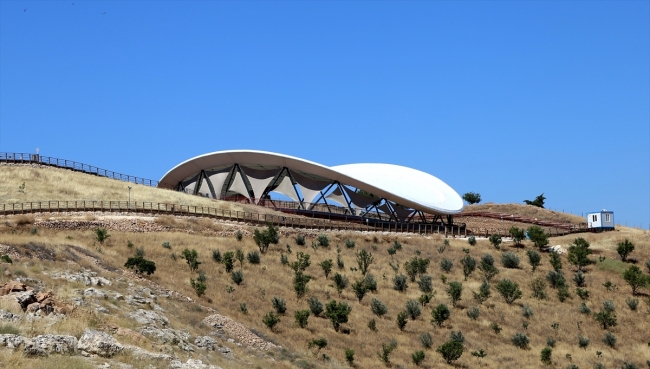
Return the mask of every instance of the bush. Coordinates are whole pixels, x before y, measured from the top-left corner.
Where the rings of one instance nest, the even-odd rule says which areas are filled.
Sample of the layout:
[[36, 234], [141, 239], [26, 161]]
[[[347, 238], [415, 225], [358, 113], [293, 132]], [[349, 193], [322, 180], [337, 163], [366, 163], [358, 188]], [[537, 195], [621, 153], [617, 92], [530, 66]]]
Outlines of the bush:
[[449, 319], [450, 317], [450, 311], [446, 305], [444, 304], [439, 304], [439, 305], [435, 307], [432, 311], [432, 317], [431, 324], [435, 323], [437, 326], [441, 326], [443, 322]]
[[540, 355], [542, 363], [546, 365], [548, 365], [552, 364], [552, 348], [548, 346], [541, 350], [541, 355]]
[[352, 284], [352, 289], [354, 293], [360, 303], [367, 292], [367, 287], [364, 280], [358, 280]]
[[492, 330], [497, 334], [499, 334], [501, 332], [502, 328], [495, 322], [494, 321], [491, 325]]
[[481, 197], [479, 193], [469, 192], [467, 193], [465, 193], [462, 198], [469, 204], [471, 205], [472, 204], [480, 203], [481, 201]]
[[196, 250], [194, 249], [190, 250], [188, 248], [184, 249], [181, 255], [181, 258], [185, 259], [191, 271], [196, 271], [201, 263], [201, 262], [198, 261], [198, 254]]
[[389, 365], [390, 361], [389, 357], [392, 352], [396, 347], [398, 343], [394, 340], [393, 340], [388, 344], [383, 343], [381, 344], [382, 348], [378, 355], [380, 359], [384, 364]]
[[637, 295], [639, 288], [645, 288], [650, 286], [650, 276], [644, 275], [640, 268], [634, 265], [629, 268], [623, 272], [623, 278], [628, 284], [631, 287], [633, 295]]
[[240, 230], [238, 230], [235, 235], [236, 239], [241, 242], [243, 238], [243, 234], [242, 233]]
[[511, 342], [517, 347], [521, 349], [523, 349], [527, 347], [530, 341], [528, 337], [524, 334], [520, 332], [518, 332], [511, 338]]
[[407, 323], [407, 320], [408, 314], [406, 311], [402, 311], [397, 314], [397, 316], [396, 321], [397, 325], [401, 332], [402, 331], [403, 331]]
[[579, 271], [574, 274], [573, 280], [577, 287], [584, 287], [586, 284], [586, 279], [585, 274], [581, 271]]
[[11, 264], [13, 263], [12, 259], [6, 254], [4, 254], [0, 256], [0, 261]]
[[420, 351], [422, 350], [418, 351], [417, 351], [411, 355], [412, 360], [415, 365], [418, 366], [423, 362], [425, 358], [425, 354], [424, 351]]
[[514, 226], [509, 229], [509, 233], [516, 245], [520, 245], [522, 240], [524, 240], [526, 236], [525, 235], [525, 230]]
[[296, 256], [297, 260], [290, 265], [292, 269], [296, 272], [300, 272], [305, 271], [305, 269], [311, 265], [310, 259], [310, 255], [302, 252], [298, 252]]
[[337, 271], [333, 277], [334, 283], [338, 293], [340, 295], [343, 290], [348, 286], [349, 282], [348, 278], [344, 275], [340, 274]]
[[94, 230], [96, 240], [101, 244], [103, 244], [105, 240], [107, 240], [110, 236], [105, 228], [98, 228]]
[[304, 235], [300, 234], [298, 234], [294, 239], [297, 245], [302, 246], [303, 246], [306, 244], [305, 237]]
[[475, 320], [479, 317], [480, 311], [477, 307], [471, 307], [473, 308], [469, 308], [466, 313], [469, 318], [473, 320]]
[[282, 253], [280, 255], [280, 260], [282, 265], [288, 265], [289, 263], [288, 256], [286, 254]]
[[243, 263], [245, 259], [245, 257], [244, 252], [240, 249], [236, 249], [235, 253], [235, 257], [240, 263], [240, 268], [243, 268]]
[[351, 349], [345, 349], [345, 359], [348, 364], [348, 365], [353, 366], [354, 364], [354, 359], [355, 351]]
[[475, 246], [477, 242], [476, 241], [476, 237], [474, 236], [469, 236], [468, 238], [468, 242], [471, 246]]
[[639, 304], [639, 300], [637, 299], [633, 299], [628, 297], [627, 299], [626, 297], [626, 303], [630, 309], [630, 310], [634, 311], [637, 310], [638, 304]]
[[321, 234], [316, 238], [317, 242], [320, 247], [328, 247], [329, 245], [329, 239], [327, 235], [325, 234]]
[[473, 294], [474, 299], [480, 304], [481, 304], [489, 298], [491, 294], [490, 289], [490, 284], [486, 281], [488, 280], [484, 280], [479, 288], [479, 292], [472, 292]]
[[310, 315], [310, 311], [308, 310], [296, 310], [294, 314], [296, 325], [300, 327], [301, 328], [306, 328], [308, 324], [308, 319]]
[[327, 346], [328, 344], [328, 342], [326, 338], [324, 337], [318, 339], [314, 339], [308, 342], [308, 348], [317, 347], [317, 349], [318, 351]]
[[506, 303], [511, 304], [516, 300], [522, 298], [522, 291], [518, 288], [518, 284], [507, 279], [503, 279], [497, 283], [496, 287], [495, 287], [498, 292], [505, 298]]
[[527, 254], [529, 263], [531, 265], [533, 272], [535, 272], [537, 268], [541, 263], [541, 256], [537, 251], [533, 250], [528, 250], [526, 254]]
[[452, 330], [450, 334], [450, 339], [461, 343], [464, 343], [465, 339], [461, 331], [454, 331]]
[[234, 263], [235, 259], [234, 256], [234, 252], [230, 251], [223, 253], [223, 257], [222, 259], [227, 273], [230, 273], [234, 268]]
[[272, 331], [275, 326], [280, 322], [280, 317], [273, 312], [270, 312], [265, 315], [263, 319], [263, 323]]
[[534, 244], [537, 248], [541, 249], [548, 245], [548, 236], [541, 227], [534, 225], [527, 229], [526, 233], [528, 237]]
[[462, 284], [459, 282], [450, 282], [446, 291], [451, 300], [454, 307], [458, 304], [456, 303], [461, 300], [462, 292]]
[[547, 346], [554, 348], [556, 343], [556, 341], [555, 339], [551, 337], [547, 337], [546, 344], [547, 342]]
[[309, 309], [314, 316], [319, 316], [323, 311], [323, 304], [319, 301], [317, 297], [313, 296], [311, 296], [308, 300]]
[[212, 258], [214, 262], [221, 263], [223, 259], [222, 258], [221, 252], [218, 250], [213, 250], [212, 253]]
[[166, 241], [162, 243], [162, 247], [167, 249], [171, 249], [172, 248], [170, 242]]
[[565, 285], [558, 287], [557, 292], [557, 296], [560, 302], [564, 302], [566, 299], [570, 298], [570, 294], [567, 286]]
[[528, 319], [534, 315], [534, 311], [533, 310], [530, 306], [526, 305], [523, 305], [522, 308], [522, 315], [526, 318]]
[[238, 285], [242, 284], [244, 279], [243, 271], [239, 270], [236, 271], [233, 271], [231, 274], [231, 278], [234, 283]]
[[255, 251], [247, 253], [247, 259], [250, 264], [260, 264], [260, 259], [261, 261], [260, 255], [258, 251]]
[[497, 249], [499, 249], [502, 242], [502, 238], [500, 235], [496, 234], [492, 234], [489, 238], [489, 242]]
[[567, 258], [570, 264], [577, 266], [579, 271], [586, 266], [591, 265], [591, 261], [588, 256], [593, 253], [589, 248], [590, 245], [584, 238], [580, 237], [574, 240], [573, 244], [569, 247], [568, 252], [568, 256]]
[[586, 300], [589, 299], [590, 295], [589, 291], [585, 289], [580, 288], [576, 288], [575, 292], [582, 300]]
[[533, 297], [534, 297], [541, 300], [546, 298], [545, 287], [546, 289], [546, 284], [543, 279], [538, 277], [538, 278], [533, 279], [529, 285], [529, 286], [533, 291]]
[[240, 303], [239, 311], [244, 314], [248, 314], [248, 311], [246, 303]]
[[190, 283], [192, 287], [195, 291], [198, 297], [200, 297], [204, 294], [207, 287], [205, 283], [206, 278], [204, 274], [202, 272], [197, 279], [198, 280], [194, 280], [193, 278], [190, 279]]
[[365, 275], [368, 271], [369, 266], [374, 262], [374, 257], [373, 259], [372, 253], [366, 251], [366, 250], [362, 250], [358, 252], [356, 252], [356, 258], [359, 270], [360, 270], [363, 275]]
[[594, 319], [601, 324], [601, 325], [604, 330], [617, 325], [617, 317], [615, 313], [615, 306], [611, 300], [607, 300], [603, 302], [603, 309], [599, 312], [594, 314]]
[[147, 275], [151, 275], [156, 271], [156, 267], [155, 262], [148, 260], [138, 256], [139, 257], [134, 257], [128, 258], [126, 263], [123, 266], [130, 269], [134, 269], [135, 273], [138, 274], [146, 273]]
[[414, 300], [408, 300], [406, 304], [406, 311], [411, 319], [412, 320], [414, 320], [421, 315], [421, 310], [418, 301]]
[[584, 349], [585, 351], [587, 347], [588, 347], [590, 343], [590, 339], [581, 335], [578, 336], [578, 341], [579, 347]]
[[376, 326], [376, 322], [375, 319], [371, 319], [368, 323], [368, 327], [371, 331], [376, 332], [377, 330]]
[[339, 330], [340, 324], [348, 322], [348, 316], [352, 309], [353, 308], [344, 302], [337, 303], [335, 300], [331, 300], [331, 301], [327, 303], [324, 315], [329, 319], [337, 333]]
[[430, 262], [430, 259], [425, 259], [415, 256], [403, 264], [404, 268], [410, 278], [411, 282], [415, 282], [415, 277], [419, 274], [426, 274], [428, 266]]
[[498, 269], [494, 265], [494, 259], [491, 254], [484, 254], [481, 259], [480, 266], [479, 264], [478, 268], [482, 273], [484, 277], [488, 282], [495, 276], [499, 273]]
[[617, 248], [617, 252], [621, 258], [622, 261], [626, 261], [628, 256], [635, 248], [634, 244], [631, 242], [626, 238], [624, 241], [618, 243]]
[[307, 284], [311, 279], [311, 276], [305, 274], [301, 271], [297, 271], [294, 276], [293, 285], [298, 299], [302, 298], [308, 291]]
[[337, 254], [337, 267], [340, 269], [344, 269], [345, 266], [340, 254]]
[[253, 238], [261, 253], [265, 253], [267, 250], [270, 244], [278, 244], [279, 240], [278, 228], [268, 224], [267, 229], [261, 231], [255, 228]]
[[326, 280], [332, 269], [333, 265], [332, 259], [327, 259], [318, 264], [322, 269], [325, 275], [326, 278]]
[[585, 302], [582, 302], [579, 308], [579, 312], [582, 314], [588, 315], [591, 314], [591, 309], [587, 306]]
[[419, 336], [420, 340], [421, 343], [424, 348], [429, 349], [432, 347], [433, 341], [432, 337], [430, 333], [426, 332], [427, 333], [424, 333]]
[[617, 341], [617, 338], [611, 332], [607, 331], [603, 339], [603, 342], [608, 346], [612, 348], [614, 348]]
[[364, 278], [364, 283], [368, 291], [375, 292], [377, 291], [377, 282], [373, 275], [371, 274], [367, 274]]
[[275, 295], [272, 299], [272, 305], [276, 312], [281, 315], [284, 315], [286, 311], [286, 305], [285, 300], [276, 296]]
[[460, 262], [463, 267], [463, 272], [465, 280], [467, 280], [467, 278], [476, 268], [477, 263], [475, 259], [468, 254], [466, 254], [461, 260]]
[[386, 314], [388, 310], [385, 304], [379, 300], [375, 298], [374, 297], [371, 301], [370, 308], [371, 306], [371, 311], [376, 315], [381, 317], [382, 316]]
[[350, 249], [355, 247], [355, 242], [352, 240], [348, 238], [347, 238], [345, 242], [345, 244], [346, 248]]
[[519, 261], [520, 263], [519, 257], [514, 253], [510, 252], [506, 252], [502, 254], [501, 261], [502, 265], [507, 268], [514, 269], [518, 269], [519, 267]]
[[440, 353], [445, 360], [447, 364], [452, 364], [452, 362], [458, 359], [462, 356], [464, 348], [462, 343], [454, 340], [450, 340], [437, 348], [436, 352]]
[[440, 263], [440, 266], [443, 271], [447, 273], [449, 273], [451, 270], [453, 266], [453, 262], [450, 260], [446, 258], [443, 258]]
[[407, 283], [407, 277], [403, 275], [399, 274], [401, 275], [396, 275], [393, 279], [393, 288], [398, 291], [403, 292], [408, 288]]
[[546, 277], [546, 279], [549, 283], [552, 288], [558, 288], [566, 285], [566, 281], [561, 271], [549, 271]]
[[419, 288], [421, 292], [426, 293], [431, 293], [433, 289], [432, 284], [432, 277], [428, 275], [420, 275], [420, 277], [417, 283]]

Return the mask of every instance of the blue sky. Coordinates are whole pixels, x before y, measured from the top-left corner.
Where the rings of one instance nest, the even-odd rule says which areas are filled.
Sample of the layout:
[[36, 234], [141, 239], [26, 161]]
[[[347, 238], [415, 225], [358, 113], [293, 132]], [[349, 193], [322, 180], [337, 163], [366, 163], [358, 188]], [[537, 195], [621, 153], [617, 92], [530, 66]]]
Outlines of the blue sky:
[[107, 1], [0, 1], [0, 151], [33, 152], [37, 146], [42, 155], [76, 160], [115, 171], [155, 179], [180, 162], [202, 153], [230, 149], [268, 150], [301, 157], [328, 165], [367, 162], [382, 162], [410, 166], [437, 176], [461, 193], [480, 192], [485, 202], [519, 202], [545, 192], [548, 207], [578, 214], [604, 208], [615, 211], [617, 223], [650, 226], [650, 1], [434, 2], [311, 2]]

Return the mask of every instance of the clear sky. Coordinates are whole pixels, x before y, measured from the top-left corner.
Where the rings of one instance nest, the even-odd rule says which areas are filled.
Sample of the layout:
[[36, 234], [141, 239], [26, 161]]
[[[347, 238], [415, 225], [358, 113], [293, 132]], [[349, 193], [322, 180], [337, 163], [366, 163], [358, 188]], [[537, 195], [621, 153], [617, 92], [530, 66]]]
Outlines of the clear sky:
[[279, 152], [330, 165], [379, 161], [408, 166], [436, 175], [459, 192], [478, 191], [486, 202], [518, 202], [546, 193], [547, 207], [579, 214], [604, 208], [615, 211], [616, 222], [650, 226], [650, 1], [486, 1], [348, 2], [84, 1], [0, 1], [0, 6], [0, 151], [33, 152], [38, 147], [42, 155], [69, 159], [132, 175], [157, 179], [175, 165], [198, 154], [229, 149], [253, 149]]

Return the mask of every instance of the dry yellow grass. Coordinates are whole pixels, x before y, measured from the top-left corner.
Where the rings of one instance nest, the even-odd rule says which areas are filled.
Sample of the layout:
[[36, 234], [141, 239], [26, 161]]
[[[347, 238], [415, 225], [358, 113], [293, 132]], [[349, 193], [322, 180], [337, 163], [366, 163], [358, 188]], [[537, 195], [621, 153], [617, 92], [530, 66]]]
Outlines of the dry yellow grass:
[[567, 222], [576, 224], [583, 223], [586, 221], [583, 217], [577, 215], [536, 207], [536, 206], [512, 203], [506, 204], [484, 203], [486, 204], [476, 204], [467, 206], [464, 211], [466, 212], [475, 211], [484, 211], [508, 214], [515, 214], [519, 216], [525, 216], [531, 218], [535, 218], [542, 220], [561, 222]]
[[[391, 362], [400, 366], [411, 366], [410, 354], [421, 349], [419, 335], [427, 331], [432, 334], [435, 347], [448, 340], [451, 330], [461, 330], [466, 338], [466, 351], [457, 363], [467, 368], [478, 367], [479, 361], [470, 355], [471, 350], [485, 349], [487, 357], [481, 360], [481, 367], [492, 368], [540, 367], [539, 354], [549, 336], [557, 337], [558, 342], [553, 353], [554, 360], [561, 368], [569, 364], [565, 354], [571, 354], [573, 363], [581, 367], [592, 367], [599, 360], [608, 367], [620, 367], [624, 359], [642, 365], [647, 358], [650, 329], [646, 302], [641, 302], [638, 310], [633, 312], [626, 306], [625, 299], [630, 296], [630, 290], [617, 271], [596, 265], [588, 268], [586, 285], [592, 295], [587, 304], [594, 311], [598, 311], [604, 300], [612, 299], [617, 307], [618, 325], [611, 330], [618, 338], [616, 349], [610, 349], [602, 341], [605, 332], [592, 317], [579, 314], [578, 307], [581, 301], [573, 292], [572, 268], [563, 256], [565, 274], [570, 285], [572, 298], [563, 303], [559, 302], [553, 289], [547, 288], [548, 300], [533, 299], [528, 284], [534, 277], [544, 277], [549, 270], [548, 255], [544, 253], [542, 266], [533, 274], [528, 264], [524, 249], [503, 247], [520, 255], [522, 268], [513, 270], [500, 267], [500, 253], [483, 240], [472, 248], [462, 239], [453, 239], [442, 254], [437, 251], [443, 239], [421, 237], [399, 238], [404, 248], [391, 258], [386, 251], [394, 238], [387, 236], [374, 237], [355, 234], [330, 233], [331, 247], [316, 250], [295, 245], [293, 239], [283, 238], [264, 255], [260, 265], [243, 264], [245, 282], [236, 287], [222, 265], [211, 261], [212, 250], [233, 251], [240, 247], [245, 253], [258, 249], [251, 239], [217, 238], [176, 232], [143, 234], [112, 232], [111, 245], [103, 248], [102, 260], [113, 266], [121, 266], [132, 251], [127, 248], [127, 240], [144, 249], [147, 257], [155, 261], [159, 270], [149, 279], [161, 285], [194, 296], [188, 280], [196, 277], [182, 259], [172, 260], [171, 253], [179, 255], [184, 248], [196, 249], [200, 256], [200, 269], [208, 276], [206, 296], [199, 301], [251, 327], [269, 339], [323, 367], [344, 366], [344, 349], [354, 348], [358, 367], [376, 367], [380, 365], [377, 355], [381, 343], [396, 339], [399, 345], [391, 356]], [[311, 254], [311, 265], [306, 272], [314, 278], [309, 283], [309, 296], [316, 296], [324, 303], [331, 299], [342, 300], [354, 307], [346, 326], [352, 331], [349, 335], [335, 332], [328, 320], [311, 316], [307, 330], [295, 327], [293, 313], [299, 309], [308, 309], [307, 297], [297, 300], [292, 287], [293, 271], [280, 263], [280, 252], [287, 253], [286, 244], [291, 247], [290, 261], [294, 261], [298, 251]], [[402, 264], [420, 251], [421, 257], [430, 258], [429, 272], [434, 278], [435, 298], [416, 321], [409, 321], [404, 332], [400, 332], [395, 323], [395, 315], [404, 308], [407, 300], [419, 298], [420, 292], [413, 282], [404, 294], [392, 289], [392, 279], [395, 273], [389, 265], [390, 260]], [[518, 283], [525, 296], [512, 305], [507, 305], [493, 288], [491, 298], [481, 306], [472, 300], [471, 290], [477, 290], [481, 280], [477, 271], [464, 282], [459, 261], [464, 255], [463, 248], [469, 248], [472, 256], [478, 259], [485, 253], [493, 254], [501, 273], [494, 279], [508, 278]], [[379, 290], [376, 294], [369, 294], [359, 303], [349, 287], [338, 297], [331, 278], [327, 279], [317, 264], [326, 259], [336, 260], [336, 245], [340, 245], [345, 267], [342, 271], [334, 267], [332, 274], [337, 271], [347, 275], [351, 283], [362, 277], [359, 272], [350, 271], [350, 267], [356, 267], [355, 250], [365, 249], [373, 253], [376, 259], [369, 271], [377, 278]], [[650, 232], [624, 228], [616, 232], [584, 235], [598, 255], [611, 260], [617, 259], [615, 244], [624, 238], [629, 238], [637, 247], [632, 256], [644, 262], [650, 258]], [[22, 244], [31, 241], [53, 246], [70, 243], [93, 250], [94, 237], [91, 231], [77, 232], [57, 232], [44, 230], [33, 236], [26, 231], [11, 234], [8, 228], [0, 232], [0, 243]], [[463, 281], [463, 295], [458, 307], [452, 309], [451, 319], [440, 329], [429, 324], [431, 307], [441, 303], [451, 305], [439, 277], [442, 273], [438, 263], [443, 257], [451, 259], [455, 263], [447, 281]], [[273, 332], [264, 326], [261, 318], [272, 309], [271, 299], [275, 296], [285, 298], [289, 310]], [[367, 328], [368, 321], [374, 317], [368, 304], [373, 297], [383, 301], [390, 309], [387, 317], [377, 319], [378, 332], [374, 333]], [[208, 313], [194, 312], [175, 302], [170, 302], [164, 308], [174, 310], [177, 321], [194, 324]], [[330, 362], [323, 362], [314, 357], [306, 345], [309, 340], [325, 336], [330, 344], [320, 352], [332, 357]], [[521, 350], [514, 347], [509, 339], [518, 331], [527, 334], [531, 339], [530, 349]], [[425, 364], [430, 367], [444, 366], [444, 360], [432, 350], [426, 350]], [[465, 309], [478, 305], [482, 313], [476, 322], [467, 317]], [[578, 349], [578, 334], [591, 338], [591, 343], [587, 350]], [[551, 244], [569, 245], [576, 236], [566, 236], [551, 239]], [[527, 320], [522, 316], [521, 307], [524, 303], [534, 309], [534, 316]], [[602, 285], [608, 279], [619, 287], [614, 291], [607, 291]], [[347, 249], [343, 243], [348, 237], [356, 241], [356, 249]], [[489, 326], [494, 322], [504, 329], [496, 335]], [[247, 304], [248, 314], [239, 313], [239, 306], [242, 302]], [[172, 245], [171, 251], [161, 246], [166, 240]], [[550, 327], [556, 321], [560, 327], [556, 332]], [[598, 360], [595, 351], [603, 351], [603, 357]], [[234, 286], [234, 292], [226, 293], [227, 286]], [[530, 324], [526, 330], [522, 325], [526, 321]]]

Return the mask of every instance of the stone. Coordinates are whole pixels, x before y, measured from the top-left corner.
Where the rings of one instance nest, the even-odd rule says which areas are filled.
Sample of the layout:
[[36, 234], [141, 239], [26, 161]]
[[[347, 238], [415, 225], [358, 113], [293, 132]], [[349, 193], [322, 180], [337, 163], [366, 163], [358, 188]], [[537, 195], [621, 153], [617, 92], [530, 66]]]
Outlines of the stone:
[[83, 295], [86, 296], [98, 298], [103, 299], [107, 299], [108, 295], [104, 292], [98, 289], [92, 287], [83, 291]]
[[66, 354], [72, 354], [76, 353], [77, 344], [77, 340], [74, 336], [60, 335], [40, 335], [26, 341], [24, 349], [24, 353], [31, 356], [46, 356], [51, 353]]
[[124, 348], [117, 340], [107, 333], [90, 329], [85, 329], [81, 337], [78, 342], [77, 347], [80, 350], [103, 357], [111, 357], [122, 351]]
[[133, 356], [138, 357], [150, 359], [172, 360], [176, 358], [168, 354], [160, 353], [155, 353], [142, 349], [139, 347], [131, 345], [124, 345], [124, 349], [130, 352]]
[[203, 348], [209, 350], [214, 350], [214, 346], [216, 345], [216, 340], [211, 337], [207, 336], [199, 336], [195, 338], [194, 344], [198, 347]]
[[0, 309], [0, 320], [7, 321], [15, 321], [20, 320], [20, 316], [4, 310]]
[[13, 292], [19, 292], [26, 291], [27, 286], [20, 282], [16, 281], [10, 281], [2, 286], [1, 288], [0, 286], [0, 295], [6, 295]]
[[24, 311], [26, 310], [27, 306], [37, 301], [34, 292], [32, 291], [23, 291], [25, 292], [21, 292], [13, 293], [12, 295]]
[[152, 325], [158, 327], [167, 327], [169, 324], [169, 320], [163, 315], [157, 313], [153, 311], [138, 309], [137, 311], [129, 315], [132, 318], [136, 320], [139, 324], [146, 325]]
[[102, 306], [100, 306], [95, 309], [95, 312], [99, 313], [108, 314], [111, 312], [106, 308]]
[[159, 328], [155, 326], [144, 326], [141, 331], [142, 335], [147, 336], [155, 340], [160, 343], [166, 343], [177, 344], [182, 348], [182, 344], [186, 344], [186, 343], [189, 338], [189, 334], [185, 332], [167, 328]]
[[201, 360], [188, 359], [186, 363], [182, 363], [182, 362], [178, 360], [173, 360], [170, 364], [171, 369], [220, 369], [222, 368], [211, 365], [204, 364]]
[[5, 347], [12, 349], [16, 349], [18, 348], [25, 343], [26, 339], [26, 338], [18, 335], [10, 334], [0, 334], [0, 347], [4, 346]]
[[35, 302], [28, 305], [26, 311], [29, 312], [34, 313], [41, 309], [41, 304], [37, 302]]

